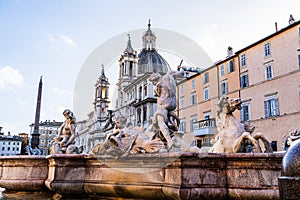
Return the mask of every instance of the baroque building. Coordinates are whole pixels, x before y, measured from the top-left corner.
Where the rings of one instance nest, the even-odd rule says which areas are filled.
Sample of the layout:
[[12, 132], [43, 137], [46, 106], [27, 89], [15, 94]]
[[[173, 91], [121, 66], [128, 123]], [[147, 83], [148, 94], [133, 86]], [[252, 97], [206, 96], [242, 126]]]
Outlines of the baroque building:
[[170, 68], [167, 62], [158, 52], [156, 48], [156, 36], [151, 29], [151, 25], [149, 20], [148, 27], [142, 37], [142, 49], [139, 54], [132, 46], [130, 36], [129, 34], [127, 44], [118, 61], [119, 67], [119, 73], [118, 82], [116, 83], [117, 89], [117, 97], [116, 101], [112, 102], [115, 106], [115, 110], [108, 110], [110, 101], [108, 97], [109, 95], [109, 83], [104, 71], [104, 67], [102, 66], [101, 74], [95, 86], [95, 93], [94, 110], [88, 114], [88, 119], [83, 121], [77, 122], [77, 132], [78, 136], [75, 140], [77, 146], [83, 146], [83, 151], [87, 153], [98, 143], [103, 142], [108, 134], [112, 131], [112, 126], [111, 122], [113, 116], [124, 116], [127, 120], [127, 124], [135, 125], [145, 127], [147, 127], [151, 124], [150, 119], [154, 114], [156, 110], [156, 98], [154, 95], [154, 88], [152, 84], [149, 80], [151, 74], [156, 72], [162, 75], [166, 74]]
[[150, 119], [156, 110], [156, 98], [153, 91], [154, 89], [152, 84], [149, 80], [150, 75], [155, 72], [164, 75], [170, 68], [166, 60], [157, 52], [156, 45], [156, 37], [154, 33], [151, 29], [151, 25], [149, 20], [148, 28], [142, 37], [142, 49], [139, 54], [134, 50], [131, 44], [130, 36], [128, 36], [128, 41], [125, 49], [119, 60], [119, 77], [117, 85], [118, 89], [118, 98], [116, 102], [116, 106], [115, 115], [124, 115], [127, 119], [127, 123], [144, 127], [147, 127], [151, 124]]
[[216, 112], [216, 108], [215, 104], [222, 95], [226, 95], [232, 98], [240, 98], [243, 100], [242, 109], [235, 111], [234, 115], [242, 122], [249, 122], [256, 127], [255, 132], [262, 132], [271, 143], [273, 150], [284, 150], [288, 133], [295, 129], [300, 129], [299, 121], [300, 117], [300, 89], [299, 85], [300, 75], [300, 21], [289, 21], [289, 25], [279, 30], [276, 28], [274, 33], [233, 53], [233, 49], [229, 47], [227, 57], [202, 71], [199, 74], [191, 76], [177, 85], [179, 102], [178, 111], [181, 121], [181, 129], [197, 139], [197, 145], [200, 147], [209, 147], [213, 145], [215, 137], [217, 133], [215, 122]]

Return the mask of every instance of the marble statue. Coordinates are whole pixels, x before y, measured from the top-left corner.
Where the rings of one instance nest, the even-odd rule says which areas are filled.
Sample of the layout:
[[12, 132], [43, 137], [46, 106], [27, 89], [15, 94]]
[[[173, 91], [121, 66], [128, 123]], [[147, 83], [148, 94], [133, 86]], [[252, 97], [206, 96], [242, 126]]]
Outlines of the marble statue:
[[300, 131], [298, 130], [294, 130], [288, 133], [287, 142], [288, 147], [289, 147], [296, 141], [300, 139]]
[[178, 130], [180, 121], [174, 112], [177, 105], [176, 98], [176, 85], [175, 78], [178, 76], [183, 75], [184, 71], [170, 71], [162, 77], [159, 73], [154, 73], [150, 76], [150, 80], [155, 87], [154, 91], [157, 98], [157, 110], [155, 114], [151, 119], [152, 123], [149, 127], [145, 129], [141, 127], [126, 126], [127, 119], [123, 116], [116, 116], [114, 119], [114, 129], [112, 133], [108, 135], [104, 143], [98, 144], [91, 150], [90, 154], [97, 155], [109, 154], [118, 157], [125, 157], [130, 154], [145, 153], [153, 153], [173, 151], [180, 151], [184, 148], [184, 144], [182, 137], [184, 133]]
[[50, 154], [72, 154], [81, 153], [82, 149], [76, 146], [74, 138], [75, 140], [76, 135], [75, 131], [76, 127], [76, 119], [71, 110], [67, 109], [63, 111], [63, 114], [65, 118], [65, 120], [59, 129], [58, 134], [58, 136], [53, 139], [50, 149]]
[[259, 144], [258, 140], [261, 140], [263, 143], [265, 148], [265, 152], [272, 152], [271, 146], [268, 140], [264, 137], [262, 133], [251, 133], [254, 131], [254, 127], [248, 124], [242, 124], [234, 117], [233, 113], [236, 109], [240, 110], [242, 102], [239, 98], [235, 99], [224, 96], [220, 98], [217, 104], [217, 113], [216, 122], [218, 133], [216, 137], [216, 141], [211, 150], [211, 152], [216, 153], [234, 153], [249, 152], [249, 148], [253, 152], [263, 152]]
[[166, 142], [167, 149], [169, 150], [173, 147], [173, 142], [172, 137], [174, 136], [174, 132], [177, 132], [180, 122], [179, 118], [175, 115], [174, 111], [177, 106], [176, 95], [176, 83], [175, 78], [180, 75], [183, 75], [184, 71], [169, 71], [166, 75], [162, 76], [158, 73], [154, 73], [150, 76], [150, 80], [155, 87], [154, 91], [157, 98], [157, 110], [152, 120], [152, 125], [147, 129], [154, 131], [156, 137], [160, 138]]
[[125, 127], [127, 119], [123, 116], [116, 116], [114, 123], [115, 125], [112, 133], [107, 135], [106, 139], [103, 143], [95, 145], [90, 152], [90, 154], [97, 155], [101, 155], [106, 154], [114, 156], [117, 158], [127, 157], [129, 154], [146, 153], [156, 153], [162, 151], [164, 148], [164, 143], [160, 140], [151, 140], [142, 127]]

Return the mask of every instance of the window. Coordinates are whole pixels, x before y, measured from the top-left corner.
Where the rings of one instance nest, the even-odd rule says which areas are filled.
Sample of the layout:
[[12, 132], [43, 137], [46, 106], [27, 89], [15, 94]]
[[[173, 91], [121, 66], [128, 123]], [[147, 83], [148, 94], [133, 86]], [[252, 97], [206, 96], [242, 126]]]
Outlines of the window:
[[204, 89], [204, 101], [207, 101], [209, 98], [209, 88], [208, 87]]
[[147, 94], [147, 85], [144, 85], [144, 95], [146, 98]]
[[193, 93], [192, 95], [191, 93], [190, 102], [191, 105], [195, 105], [196, 103], [196, 93]]
[[195, 116], [191, 118], [193, 119], [190, 120], [190, 131], [191, 133], [194, 129], [194, 124], [197, 120]]
[[279, 116], [277, 115], [279, 115], [279, 111], [278, 98], [272, 98], [264, 101], [265, 117]]
[[6, 150], [5, 149], [5, 147], [2, 147], [2, 151]]
[[269, 65], [265, 67], [265, 76], [266, 80], [269, 80], [273, 78], [273, 74], [272, 65]]
[[138, 108], [137, 111], [137, 123], [140, 123], [141, 121], [141, 108]]
[[204, 120], [206, 120], [210, 119], [210, 112], [205, 112], [204, 114], [203, 112], [204, 118]]
[[180, 100], [180, 107], [181, 109], [184, 108], [184, 97], [181, 97]]
[[8, 142], [8, 145], [10, 145], [10, 142]]
[[10, 147], [8, 147], [7, 150], [10, 151]]
[[195, 90], [195, 79], [193, 79], [192, 82], [192, 89]]
[[242, 54], [240, 60], [241, 58], [241, 66], [244, 67], [246, 66], [246, 55], [244, 54]]
[[147, 120], [147, 106], [143, 106], [143, 122]]
[[181, 121], [180, 119], [180, 123], [179, 130], [181, 131], [186, 132], [186, 122], [183, 118]]
[[226, 81], [225, 81], [221, 83], [220, 88], [220, 96], [224, 95], [228, 93], [228, 85]]
[[270, 56], [270, 43], [266, 43], [264, 46], [264, 50], [265, 56], [266, 57]]
[[207, 147], [211, 146], [210, 143], [210, 138], [204, 138], [203, 142], [203, 146], [209, 146]]
[[298, 65], [300, 69], [300, 53], [298, 56]]
[[13, 146], [12, 151], [15, 151], [15, 147], [14, 148]]
[[241, 107], [242, 107], [241, 111], [240, 112], [241, 121], [249, 121], [250, 119], [250, 102], [247, 102], [243, 103]]
[[182, 83], [181, 88], [181, 92], [183, 95], [184, 91], [184, 85]]
[[142, 86], [140, 86], [138, 92], [138, 99], [141, 100], [142, 98]]
[[240, 78], [240, 87], [243, 88], [248, 87], [249, 86], [248, 79], [248, 74], [243, 74]]
[[203, 74], [202, 80], [203, 84], [205, 84], [209, 82], [209, 73], [207, 72]]
[[224, 65], [221, 65], [220, 68], [220, 74], [221, 78], [223, 75], [224, 77], [225, 71]]
[[17, 151], [19, 151], [19, 147], [17, 147]]
[[49, 131], [49, 135], [52, 135], [52, 131]]
[[228, 63], [228, 73], [230, 73], [234, 71], [234, 60], [230, 60]]

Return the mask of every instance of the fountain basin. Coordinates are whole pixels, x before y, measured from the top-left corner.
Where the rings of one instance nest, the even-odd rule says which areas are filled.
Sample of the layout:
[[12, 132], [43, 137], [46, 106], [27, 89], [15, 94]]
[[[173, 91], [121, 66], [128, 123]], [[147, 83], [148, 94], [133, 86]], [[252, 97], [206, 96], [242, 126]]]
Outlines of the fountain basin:
[[43, 156], [31, 156], [24, 155], [20, 156], [0, 156], [0, 168], [1, 174], [0, 183], [0, 187], [4, 188], [8, 190], [23, 191], [36, 191], [45, 190], [45, 186], [44, 182], [48, 176], [48, 160]]
[[[46, 191], [50, 190], [63, 196], [73, 196], [97, 199], [110, 198], [147, 199], [279, 199], [278, 180], [277, 180], [281, 173], [281, 164], [284, 153], [231, 154], [175, 152], [177, 153], [164, 153], [155, 155], [151, 154], [139, 154], [120, 159], [116, 159], [109, 156], [71, 155], [57, 154], [41, 158], [44, 161], [41, 167], [47, 171], [39, 171], [44, 174], [39, 175], [44, 181], [40, 188]], [[0, 158], [1, 168], [1, 172], [5, 169], [6, 175], [1, 177], [0, 182], [0, 187], [4, 187], [8, 190], [15, 190], [11, 185], [11, 181], [24, 180], [28, 177], [19, 173], [12, 175], [15, 167], [12, 162], [21, 163], [25, 166], [24, 162], [30, 162], [30, 160], [23, 157], [14, 158], [7, 157]], [[17, 190], [30, 191], [30, 185], [25, 182], [23, 186], [19, 186]], [[10, 165], [3, 165], [3, 163], [7, 163], [9, 159]], [[27, 178], [32, 180], [32, 175]]]

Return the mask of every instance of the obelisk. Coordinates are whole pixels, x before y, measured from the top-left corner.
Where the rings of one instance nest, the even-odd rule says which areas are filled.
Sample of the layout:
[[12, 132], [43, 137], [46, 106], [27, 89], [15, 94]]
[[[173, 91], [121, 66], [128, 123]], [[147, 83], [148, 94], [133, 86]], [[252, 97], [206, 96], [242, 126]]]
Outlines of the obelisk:
[[37, 147], [38, 149], [39, 143], [39, 136], [40, 136], [39, 132], [40, 114], [41, 105], [42, 87], [42, 75], [40, 78], [38, 90], [37, 100], [36, 109], [35, 118], [34, 129], [31, 135], [31, 147], [33, 148]]

